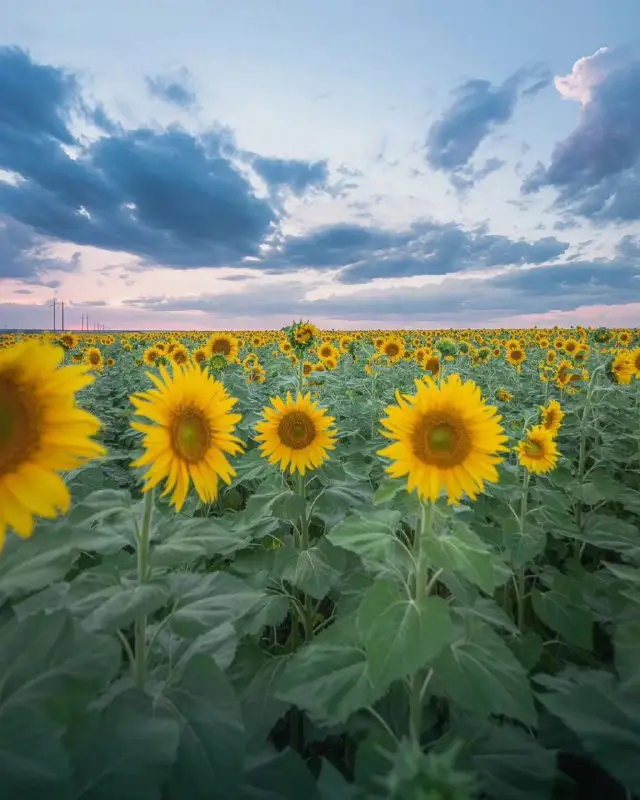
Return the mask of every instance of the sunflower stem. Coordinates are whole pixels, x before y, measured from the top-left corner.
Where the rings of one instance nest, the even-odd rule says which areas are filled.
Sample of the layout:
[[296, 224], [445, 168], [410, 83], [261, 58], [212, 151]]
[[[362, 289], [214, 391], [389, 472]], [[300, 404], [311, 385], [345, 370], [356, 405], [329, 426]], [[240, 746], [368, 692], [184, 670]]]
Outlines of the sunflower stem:
[[[413, 598], [416, 605], [420, 607], [427, 593], [427, 564], [424, 549], [421, 545], [423, 537], [430, 536], [433, 528], [433, 504], [426, 501], [422, 503], [421, 516], [416, 531], [413, 548], [414, 562]], [[419, 669], [412, 676], [410, 686], [410, 736], [419, 747], [422, 729], [423, 693], [422, 689], [424, 677]]]
[[[304, 476], [298, 472], [297, 481], [297, 491], [304, 504], [304, 508], [300, 520], [300, 547], [301, 551], [307, 551], [309, 548], [309, 521], [306, 504], [306, 485]], [[306, 593], [304, 593], [304, 627], [306, 640], [308, 641], [312, 638], [313, 630], [313, 610], [311, 597]]]
[[[525, 567], [518, 567], [517, 571], [516, 590], [517, 620], [518, 630], [523, 631], [525, 620], [526, 582]], [[521, 540], [525, 537], [526, 519], [528, 511], [528, 497], [530, 474], [525, 467], [522, 489], [520, 516], [520, 534]]]
[[[596, 377], [603, 368], [601, 364], [593, 370], [587, 389], [580, 427], [580, 434], [579, 455], [577, 471], [578, 483], [580, 487], [580, 492], [575, 510], [575, 521], [579, 537], [581, 537], [583, 532], [583, 521], [582, 488], [584, 484], [586, 460], [587, 419], [591, 411], [591, 401]], [[580, 539], [574, 543], [574, 556], [579, 564], [584, 551], [584, 543]]]
[[[137, 532], [137, 577], [138, 585], [142, 586], [147, 580], [149, 569], [148, 559], [149, 553], [149, 544], [155, 493], [153, 488], [145, 493], [144, 506], [142, 525]], [[146, 680], [147, 656], [147, 617], [144, 613], [135, 621], [135, 648], [134, 671], [134, 681], [137, 688], [143, 690]]]

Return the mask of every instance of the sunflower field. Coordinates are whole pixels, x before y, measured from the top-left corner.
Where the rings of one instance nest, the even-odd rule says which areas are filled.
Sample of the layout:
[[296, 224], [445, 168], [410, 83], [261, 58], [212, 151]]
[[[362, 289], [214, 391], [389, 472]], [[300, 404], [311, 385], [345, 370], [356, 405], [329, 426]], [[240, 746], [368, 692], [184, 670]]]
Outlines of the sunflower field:
[[640, 331], [606, 329], [322, 331], [306, 321], [276, 331], [4, 334], [0, 339], [0, 797], [12, 800], [367, 800], [567, 800], [590, 797], [625, 800], [640, 797]]

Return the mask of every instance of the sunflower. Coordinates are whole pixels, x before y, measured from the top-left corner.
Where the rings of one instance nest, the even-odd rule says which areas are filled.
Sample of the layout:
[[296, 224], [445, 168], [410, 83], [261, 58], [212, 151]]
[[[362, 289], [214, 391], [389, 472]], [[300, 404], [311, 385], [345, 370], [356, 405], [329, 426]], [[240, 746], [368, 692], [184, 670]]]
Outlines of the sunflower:
[[144, 363], [150, 366], [155, 366], [157, 361], [162, 357], [163, 357], [163, 353], [156, 347], [150, 347], [144, 350], [143, 359]]
[[557, 351], [553, 349], [549, 349], [545, 355], [545, 360], [548, 365], [554, 365], [557, 361]]
[[299, 324], [295, 329], [294, 334], [295, 341], [299, 344], [304, 345], [309, 344], [313, 339], [319, 336], [319, 332], [315, 325], [309, 322]]
[[506, 351], [506, 358], [509, 364], [516, 367], [520, 366], [526, 359], [526, 354], [523, 348], [519, 347], [514, 347]]
[[297, 471], [304, 476], [306, 471], [318, 467], [327, 460], [329, 456], [327, 451], [335, 448], [336, 431], [333, 426], [334, 418], [327, 415], [325, 410], [312, 400], [310, 394], [304, 396], [299, 393], [294, 401], [291, 393], [287, 393], [286, 400], [276, 397], [271, 399], [272, 407], [264, 407], [263, 418], [255, 427], [258, 434], [255, 438], [260, 444], [261, 453], [271, 464], [279, 466], [281, 470]]
[[59, 338], [60, 343], [66, 350], [70, 350], [75, 348], [78, 344], [78, 337], [71, 333], [63, 333]]
[[395, 441], [377, 453], [393, 461], [385, 470], [394, 479], [408, 474], [408, 491], [416, 490], [420, 498], [436, 501], [443, 486], [450, 504], [457, 503], [465, 492], [473, 501], [483, 489], [483, 482], [497, 482], [498, 475], [495, 465], [503, 460], [496, 454], [507, 449], [504, 445], [507, 438], [499, 423], [502, 418], [495, 407], [486, 405], [477, 386], [471, 380], [463, 383], [459, 375], [455, 374], [443, 381], [440, 387], [428, 376], [416, 382], [416, 395], [406, 396], [396, 393], [397, 405], [386, 408], [387, 417], [380, 422], [387, 430], [381, 432], [385, 437]]
[[520, 442], [515, 449], [518, 454], [519, 463], [530, 472], [538, 474], [546, 473], [552, 470], [556, 465], [559, 455], [553, 431], [541, 425], [537, 425], [526, 431], [526, 439]]
[[559, 431], [565, 413], [561, 408], [559, 402], [555, 400], [551, 400], [546, 406], [540, 406], [541, 414], [541, 423], [543, 428], [550, 431], [555, 436]]
[[390, 336], [385, 338], [379, 349], [380, 354], [386, 356], [392, 364], [398, 363], [403, 357], [405, 350], [405, 345], [403, 339], [397, 336]]
[[170, 360], [174, 363], [180, 365], [186, 364], [189, 360], [189, 353], [187, 349], [183, 345], [179, 345], [173, 349], [169, 355]]
[[264, 383], [266, 379], [266, 372], [264, 368], [259, 364], [255, 364], [247, 370], [247, 378], [246, 376], [247, 383]]
[[638, 347], [629, 352], [631, 364], [634, 372], [635, 377], [640, 379], [640, 347]]
[[111, 357], [108, 357], [106, 361], [106, 366], [110, 368], [114, 367], [116, 363], [115, 359]]
[[226, 455], [235, 455], [243, 450], [243, 444], [234, 434], [235, 425], [241, 420], [241, 415], [230, 411], [238, 400], [228, 395], [224, 386], [209, 375], [208, 370], [190, 363], [183, 367], [172, 364], [173, 374], [169, 374], [164, 365], [160, 366], [161, 379], [151, 373], [146, 373], [157, 388], [132, 395], [130, 399], [136, 410], [136, 415], [151, 420], [152, 425], [133, 422], [130, 427], [144, 434], [143, 445], [146, 453], [131, 465], [137, 467], [148, 466], [143, 491], [147, 492], [166, 477], [167, 481], [162, 497], [173, 491], [171, 502], [179, 512], [185, 501], [191, 480], [202, 502], [212, 502], [218, 496], [218, 478], [228, 484], [236, 473], [227, 460]]
[[579, 342], [572, 337], [570, 337], [564, 341], [563, 349], [568, 355], [573, 357], [577, 351], [579, 347]]
[[222, 355], [228, 362], [232, 362], [237, 358], [239, 349], [239, 342], [237, 338], [230, 334], [224, 333], [218, 333], [211, 336], [207, 343], [206, 348], [210, 357], [216, 355]]
[[322, 361], [326, 361], [328, 359], [332, 359], [337, 362], [339, 355], [339, 350], [329, 342], [324, 342], [317, 348], [317, 352], [318, 356]]
[[634, 367], [630, 351], [622, 350], [617, 352], [609, 367], [609, 371], [615, 382], [621, 385], [629, 385], [634, 374]]
[[69, 471], [94, 458], [104, 455], [104, 448], [91, 438], [100, 428], [99, 419], [76, 406], [75, 393], [95, 380], [89, 373], [89, 365], [61, 366], [64, 354], [63, 348], [28, 341], [0, 350], [0, 551], [9, 525], [20, 537], [27, 538], [33, 533], [34, 515], [52, 519], [70, 507], [70, 494], [58, 472]]
[[208, 359], [206, 350], [202, 347], [195, 349], [192, 353], [192, 358], [194, 362], [199, 365], [204, 364]]
[[439, 375], [441, 366], [439, 355], [429, 351], [426, 355], [422, 362], [422, 367], [425, 372], [429, 372], [433, 377], [437, 377]]
[[99, 371], [103, 370], [104, 364], [102, 354], [99, 348], [91, 347], [84, 350], [83, 357], [84, 363], [89, 366], [92, 370]]
[[503, 388], [499, 388], [497, 392], [497, 399], [502, 402], [510, 402], [513, 398], [513, 394], [507, 390]]

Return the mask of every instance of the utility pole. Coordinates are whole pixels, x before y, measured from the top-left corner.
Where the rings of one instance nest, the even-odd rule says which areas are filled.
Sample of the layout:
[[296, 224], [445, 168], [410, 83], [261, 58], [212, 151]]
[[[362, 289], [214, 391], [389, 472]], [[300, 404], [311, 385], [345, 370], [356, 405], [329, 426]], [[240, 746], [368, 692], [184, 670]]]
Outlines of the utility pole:
[[55, 333], [56, 329], [56, 307], [57, 299], [54, 297], [52, 304], [53, 312], [53, 330]]
[[64, 313], [64, 301], [61, 301], [61, 329], [64, 333], [65, 330]]

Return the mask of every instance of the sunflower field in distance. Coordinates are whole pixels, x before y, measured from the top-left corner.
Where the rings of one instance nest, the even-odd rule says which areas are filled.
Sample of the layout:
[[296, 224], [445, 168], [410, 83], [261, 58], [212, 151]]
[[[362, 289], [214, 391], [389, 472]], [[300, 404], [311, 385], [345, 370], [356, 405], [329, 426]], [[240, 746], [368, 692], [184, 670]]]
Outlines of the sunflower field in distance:
[[0, 344], [0, 798], [59, 800], [279, 800], [367, 800], [569, 800], [587, 797], [627, 800], [640, 794], [640, 330], [606, 329], [323, 331], [303, 320], [277, 331], [4, 334]]

